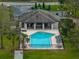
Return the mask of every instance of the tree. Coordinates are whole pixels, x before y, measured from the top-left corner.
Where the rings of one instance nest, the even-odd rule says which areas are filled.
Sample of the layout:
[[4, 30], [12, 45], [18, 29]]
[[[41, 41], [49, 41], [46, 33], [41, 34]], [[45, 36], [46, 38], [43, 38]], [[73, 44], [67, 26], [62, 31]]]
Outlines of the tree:
[[69, 41], [73, 44], [74, 47], [79, 48], [79, 28], [76, 28], [75, 26], [75, 28], [71, 30], [68, 34]]
[[61, 9], [62, 13], [61, 11], [63, 17], [63, 7], [65, 0], [58, 0], [60, 4]]
[[39, 2], [38, 7], [39, 8], [41, 9], [41, 4]]
[[38, 8], [37, 3], [36, 1], [35, 3], [35, 9], [37, 9]]
[[79, 0], [65, 0], [65, 2], [64, 2], [67, 10], [70, 12], [72, 12], [72, 15], [70, 16], [75, 17], [79, 17], [79, 7], [78, 9], [79, 5]]
[[[5, 47], [4, 46], [4, 34], [9, 35], [7, 34], [11, 35], [12, 34], [8, 34], [12, 32], [15, 33], [13, 28], [12, 30], [11, 27], [11, 26], [16, 25], [16, 22], [14, 22], [13, 13], [12, 9], [11, 8], [11, 7], [8, 8], [4, 6], [0, 6], [0, 30], [1, 36], [0, 34], [1, 38], [1, 48]], [[10, 37], [8, 37], [10, 40], [13, 35]]]
[[68, 36], [68, 34], [71, 30], [72, 29], [75, 27], [75, 24], [72, 19], [61, 19], [61, 20], [59, 24], [59, 29], [62, 35], [64, 36]]
[[64, 4], [64, 1], [66, 0], [58, 0], [60, 4]]
[[4, 49], [2, 48], [4, 48], [3, 41], [3, 35], [4, 34], [0, 33], [1, 39], [1, 44], [0, 48]]
[[51, 10], [51, 5], [48, 5], [48, 10]]
[[11, 6], [7, 8], [9, 8], [9, 13], [10, 19], [9, 24], [10, 22], [10, 31], [9, 31], [11, 42], [12, 40], [12, 50], [14, 50], [15, 42], [15, 38], [16, 38], [18, 34], [16, 33], [19, 33], [15, 30], [18, 28], [18, 20], [14, 20], [14, 15], [13, 14], [14, 12], [12, 7]]
[[21, 35], [23, 39], [21, 39], [23, 48], [24, 50], [24, 42], [25, 38], [27, 41], [28, 39], [27, 40], [28, 35], [21, 33]]
[[10, 30], [9, 25], [10, 27], [9, 22], [9, 15], [8, 8], [3, 7], [5, 6], [0, 6], [0, 30], [1, 36], [0, 34], [1, 38], [1, 48], [4, 48], [4, 43], [3, 42], [4, 38], [4, 34], [8, 32], [9, 32], [9, 28]]
[[43, 5], [42, 6], [44, 10], [45, 8], [45, 3], [43, 1]]

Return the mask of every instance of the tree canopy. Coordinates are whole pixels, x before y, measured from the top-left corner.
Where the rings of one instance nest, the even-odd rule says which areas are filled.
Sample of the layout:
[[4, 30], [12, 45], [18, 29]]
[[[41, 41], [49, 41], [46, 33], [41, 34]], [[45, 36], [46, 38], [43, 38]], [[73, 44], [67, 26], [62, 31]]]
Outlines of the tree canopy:
[[68, 32], [72, 31], [70, 30], [74, 28], [75, 24], [72, 19], [61, 19], [61, 22], [59, 24], [59, 29], [62, 35], [67, 36], [68, 34]]

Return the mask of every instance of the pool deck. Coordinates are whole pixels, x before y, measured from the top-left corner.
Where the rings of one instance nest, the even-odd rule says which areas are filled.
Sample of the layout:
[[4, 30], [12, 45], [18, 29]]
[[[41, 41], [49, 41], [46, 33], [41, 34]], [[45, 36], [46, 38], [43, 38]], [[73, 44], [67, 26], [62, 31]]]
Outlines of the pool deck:
[[21, 32], [28, 35], [29, 35], [33, 34], [37, 32], [46, 32], [55, 34], [59, 32], [59, 30], [55, 30], [57, 29], [53, 30], [28, 30], [25, 32]]
[[[53, 45], [49, 48], [32, 48], [28, 45], [30, 45], [30, 43], [26, 43], [26, 45], [27, 47], [23, 49], [25, 50], [29, 50], [29, 49], [33, 50], [37, 49], [35, 50], [47, 50], [56, 49], [60, 49], [61, 50], [65, 48], [63, 47], [60, 48], [56, 47], [56, 44], [51, 44]], [[61, 44], [63, 45], [62, 42]], [[19, 48], [22, 49], [24, 48]], [[21, 45], [22, 47], [22, 44]]]
[[[56, 49], [60, 49], [60, 50], [64, 49], [62, 41], [60, 44], [63, 46], [60, 48], [57, 47], [57, 42], [56, 45], [54, 41], [54, 44], [52, 43], [50, 48], [32, 48], [30, 47], [30, 43], [26, 43], [28, 42], [24, 43], [26, 44], [26, 48], [23, 49], [25, 50], [29, 50], [29, 49], [33, 50], [37, 49], [35, 50], [40, 50], [38, 49], [43, 50], [47, 50]], [[37, 32], [46, 32], [55, 34], [60, 35], [59, 31], [57, 30], [28, 30], [25, 32], [21, 32], [28, 35], [29, 35], [29, 36]], [[51, 39], [53, 43], [53, 39], [51, 37]], [[24, 48], [19, 48], [22, 49]], [[22, 44], [21, 45], [22, 47]]]
[[61, 48], [24, 48], [24, 50], [54, 50], [55, 49], [60, 50], [65, 49], [63, 47]]
[[24, 50], [55, 50], [53, 49], [58, 50], [63, 50], [65, 48], [24, 48]]

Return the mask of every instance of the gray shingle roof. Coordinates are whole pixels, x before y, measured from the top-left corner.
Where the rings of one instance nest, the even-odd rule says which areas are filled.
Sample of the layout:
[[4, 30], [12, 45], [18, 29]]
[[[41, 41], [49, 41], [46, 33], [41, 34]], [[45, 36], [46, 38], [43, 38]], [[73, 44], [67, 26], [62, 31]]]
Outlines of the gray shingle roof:
[[18, 16], [22, 15], [22, 14], [30, 11], [32, 6], [24, 5], [12, 5], [14, 13], [14, 16]]
[[30, 12], [24, 14], [20, 16], [20, 18], [22, 22], [31, 23], [52, 23], [60, 21], [57, 17], [56, 19], [56, 16], [55, 16], [51, 13], [47, 11], [38, 9], [39, 10], [33, 10]]

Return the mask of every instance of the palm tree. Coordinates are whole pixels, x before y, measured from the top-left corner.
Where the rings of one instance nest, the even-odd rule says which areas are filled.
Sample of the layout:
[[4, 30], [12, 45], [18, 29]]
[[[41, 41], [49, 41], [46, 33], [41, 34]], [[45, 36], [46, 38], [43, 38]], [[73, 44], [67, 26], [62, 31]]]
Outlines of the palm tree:
[[26, 38], [27, 44], [29, 41], [29, 39], [27, 34], [23, 34], [22, 32], [23, 42], [23, 50], [24, 48], [24, 41]]
[[23, 39], [21, 39], [22, 41], [22, 45], [24, 50], [24, 40], [26, 37], [26, 35], [22, 33], [22, 34]]

